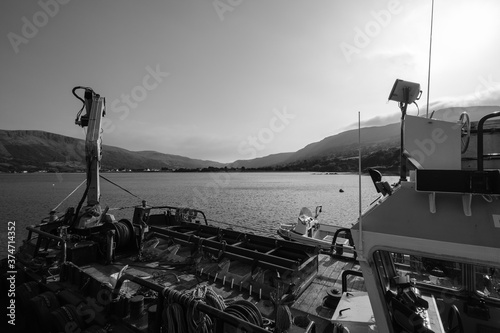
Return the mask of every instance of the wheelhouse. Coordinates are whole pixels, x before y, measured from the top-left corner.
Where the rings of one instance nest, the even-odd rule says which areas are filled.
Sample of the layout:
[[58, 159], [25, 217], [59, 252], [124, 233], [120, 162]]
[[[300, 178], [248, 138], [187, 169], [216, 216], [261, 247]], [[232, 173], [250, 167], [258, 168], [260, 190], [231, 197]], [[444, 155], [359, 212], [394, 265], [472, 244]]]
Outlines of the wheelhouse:
[[[404, 120], [404, 148], [402, 161], [405, 165], [400, 180], [391, 193], [385, 193], [362, 217], [352, 229], [354, 239], [377, 326], [379, 332], [498, 332], [500, 325], [500, 169], [499, 112], [490, 112], [478, 119], [473, 113], [471, 123], [467, 114], [461, 123], [407, 116]], [[462, 149], [470, 143], [475, 143], [475, 160]], [[377, 189], [382, 188], [382, 180], [373, 178]]]

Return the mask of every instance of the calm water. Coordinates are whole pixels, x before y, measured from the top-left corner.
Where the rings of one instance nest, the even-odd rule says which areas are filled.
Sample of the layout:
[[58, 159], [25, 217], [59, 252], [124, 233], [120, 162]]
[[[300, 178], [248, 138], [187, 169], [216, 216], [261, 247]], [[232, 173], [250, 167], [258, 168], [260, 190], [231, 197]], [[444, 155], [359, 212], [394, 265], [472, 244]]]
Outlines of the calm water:
[[[302, 206], [308, 206], [313, 212], [316, 205], [323, 205], [323, 212], [320, 216], [320, 222], [351, 227], [358, 217], [358, 175], [333, 175], [306, 173], [126, 173], [103, 174], [107, 178], [147, 201], [149, 205], [164, 205], [197, 208], [203, 211], [213, 224], [219, 221], [231, 224], [236, 230], [239, 224], [251, 228], [257, 233], [277, 237], [276, 232], [279, 223], [295, 221]], [[7, 221], [16, 221], [16, 242], [18, 247], [27, 234], [25, 227], [39, 222], [84, 180], [85, 174], [0, 174], [0, 257], [5, 257], [7, 247]], [[136, 198], [101, 178], [101, 204], [114, 208], [130, 207], [141, 203], [140, 199]], [[378, 196], [369, 177], [362, 176], [362, 201], [363, 211]], [[70, 206], [76, 207], [83, 193], [84, 185], [56, 210], [63, 213]], [[118, 218], [132, 218], [133, 208], [110, 211]], [[395, 181], [397, 177], [385, 177], [390, 182]]]

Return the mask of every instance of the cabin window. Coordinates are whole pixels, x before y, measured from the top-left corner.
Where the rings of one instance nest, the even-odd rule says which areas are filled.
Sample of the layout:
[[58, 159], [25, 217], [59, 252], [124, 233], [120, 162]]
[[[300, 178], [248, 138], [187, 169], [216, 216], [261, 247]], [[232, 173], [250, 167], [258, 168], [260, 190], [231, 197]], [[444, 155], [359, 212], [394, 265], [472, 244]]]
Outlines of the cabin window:
[[378, 275], [382, 285], [383, 290], [389, 290], [390, 287], [391, 277], [390, 273], [388, 272], [388, 268], [386, 264], [383, 259], [383, 257], [389, 253], [382, 251], [376, 251], [373, 256]]
[[[436, 287], [453, 291], [458, 291], [464, 289], [462, 264], [450, 261], [407, 254], [383, 251], [375, 251], [374, 259], [380, 279], [386, 290], [395, 288], [393, 278], [397, 276], [407, 276], [409, 281], [413, 281], [425, 288], [425, 286]], [[500, 277], [500, 270], [497, 273], [497, 282]]]
[[396, 267], [400, 275], [407, 276], [423, 286], [424, 285], [448, 289], [455, 290], [459, 290], [463, 289], [463, 282], [462, 265], [458, 263], [440, 259], [397, 253], [392, 253]]
[[474, 275], [475, 279], [474, 284], [476, 292], [480, 297], [493, 299], [498, 301], [500, 298], [500, 268], [491, 267], [475, 265], [474, 268]]

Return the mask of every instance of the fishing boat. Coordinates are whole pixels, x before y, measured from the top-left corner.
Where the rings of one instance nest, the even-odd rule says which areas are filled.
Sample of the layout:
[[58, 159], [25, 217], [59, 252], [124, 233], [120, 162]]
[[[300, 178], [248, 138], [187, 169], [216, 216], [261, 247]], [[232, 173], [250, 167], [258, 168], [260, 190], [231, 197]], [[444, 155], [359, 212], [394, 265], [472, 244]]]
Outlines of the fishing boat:
[[[71, 207], [61, 214], [53, 211], [39, 224], [27, 227], [27, 236], [18, 251], [9, 247], [9, 255], [1, 261], [3, 281], [10, 299], [6, 299], [8, 322], [15, 331], [53, 332], [260, 332], [295, 330], [299, 332], [313, 332], [315, 325], [312, 319], [295, 326], [289, 305], [307, 289], [318, 275], [319, 267], [318, 249], [314, 247], [257, 235], [211, 226], [203, 212], [192, 208], [167, 206], [149, 206], [145, 200], [135, 207], [132, 218], [116, 220], [107, 207], [100, 206], [100, 180], [106, 178], [100, 175], [101, 151], [101, 125], [105, 112], [105, 99], [88, 87], [74, 87], [73, 94], [84, 104], [76, 116], [76, 124], [87, 128], [85, 151], [87, 166], [86, 189], [76, 208]], [[83, 98], [77, 93], [84, 90]]]
[[316, 206], [314, 217], [309, 208], [304, 207], [300, 210], [297, 222], [287, 224], [283, 223], [279, 225], [277, 232], [282, 238], [300, 243], [318, 247], [322, 252], [326, 252], [336, 256], [343, 256], [347, 259], [349, 258], [356, 259], [356, 253], [354, 247], [354, 242], [349, 228], [342, 228], [334, 225], [318, 222], [319, 215], [322, 211], [322, 206]]
[[[88, 128], [86, 141], [87, 173], [86, 189], [76, 208], [69, 208], [63, 213], [52, 212], [40, 224], [27, 227], [27, 237], [17, 252], [10, 248], [8, 257], [1, 261], [8, 322], [16, 331], [53, 332], [328, 332], [461, 332], [498, 332], [500, 328], [500, 156], [500, 111], [475, 112], [480, 108], [472, 108], [452, 121], [438, 119], [439, 112], [429, 117], [406, 116], [406, 107], [418, 96], [419, 84], [397, 80], [389, 99], [399, 101], [402, 114], [401, 161], [400, 182], [390, 186], [379, 172], [371, 172], [374, 188], [381, 196], [360, 217], [350, 231], [355, 245], [356, 260], [320, 253], [317, 246], [245, 233], [209, 225], [204, 213], [196, 209], [166, 206], [151, 207], [145, 200], [135, 207], [132, 218], [116, 220], [107, 207], [100, 207], [101, 118], [105, 115], [104, 98], [88, 87], [76, 87], [72, 92], [84, 103], [76, 119], [76, 124]], [[303, 209], [298, 218], [312, 225], [316, 217]], [[475, 144], [474, 157], [466, 152]], [[79, 88], [85, 91], [83, 98], [75, 93]]]

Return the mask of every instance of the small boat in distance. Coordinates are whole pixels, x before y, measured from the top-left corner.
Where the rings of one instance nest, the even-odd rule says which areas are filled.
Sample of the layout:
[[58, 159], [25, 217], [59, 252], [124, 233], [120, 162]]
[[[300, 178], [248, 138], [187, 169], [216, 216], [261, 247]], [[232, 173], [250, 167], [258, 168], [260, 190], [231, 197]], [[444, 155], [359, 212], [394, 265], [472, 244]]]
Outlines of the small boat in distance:
[[354, 242], [349, 228], [342, 228], [337, 226], [325, 224], [318, 221], [318, 217], [322, 210], [322, 206], [317, 206], [315, 210], [314, 218], [310, 208], [304, 207], [300, 210], [297, 222], [288, 224], [280, 224], [277, 232], [283, 239], [299, 242], [299, 243], [319, 247], [321, 251], [336, 255], [343, 256], [349, 258], [356, 259], [356, 253], [354, 247]]

